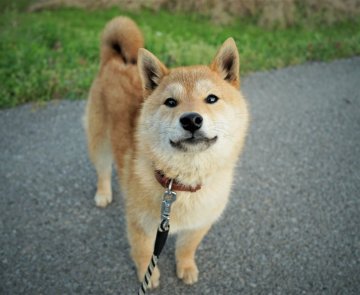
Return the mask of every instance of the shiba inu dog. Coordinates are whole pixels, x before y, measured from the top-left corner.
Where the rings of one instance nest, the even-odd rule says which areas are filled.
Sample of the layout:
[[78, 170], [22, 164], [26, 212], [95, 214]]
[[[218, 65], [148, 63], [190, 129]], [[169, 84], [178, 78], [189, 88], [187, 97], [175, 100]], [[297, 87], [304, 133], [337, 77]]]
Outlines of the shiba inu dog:
[[[177, 276], [187, 284], [194, 284], [198, 279], [198, 270], [195, 260], [195, 252], [199, 244], [212, 225], [221, 215], [227, 203], [232, 183], [235, 165], [242, 148], [248, 124], [248, 112], [246, 103], [239, 90], [239, 56], [234, 39], [228, 38], [221, 47], [210, 65], [189, 66], [169, 69], [156, 57], [144, 48], [142, 33], [131, 19], [124, 17], [117, 17], [107, 24], [102, 34], [100, 70], [91, 87], [85, 115], [85, 123], [90, 157], [97, 171], [98, 179], [95, 201], [97, 206], [104, 207], [112, 202], [111, 179], [112, 162], [115, 162], [125, 200], [128, 238], [131, 248], [131, 255], [136, 266], [138, 278], [142, 280], [152, 254], [156, 232], [160, 221], [160, 208], [164, 189], [172, 178], [173, 190], [177, 192], [177, 199], [172, 208], [170, 222], [171, 226], [170, 233], [177, 233], [176, 252]], [[158, 287], [160, 272], [156, 267], [151, 278], [151, 287]]]

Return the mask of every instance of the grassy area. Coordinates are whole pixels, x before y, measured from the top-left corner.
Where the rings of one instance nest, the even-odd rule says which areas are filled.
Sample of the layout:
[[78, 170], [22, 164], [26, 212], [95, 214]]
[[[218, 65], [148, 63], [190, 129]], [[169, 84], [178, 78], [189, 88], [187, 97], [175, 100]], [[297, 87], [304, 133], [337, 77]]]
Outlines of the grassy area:
[[100, 11], [88, 11], [76, 9], [65, 9], [32, 13], [9, 11], [0, 13], [0, 107], [9, 107], [31, 101], [44, 101], [56, 98], [85, 98], [93, 78], [98, 68], [98, 52], [100, 32], [107, 21], [120, 14], [128, 15], [137, 21], [144, 33], [146, 40], [146, 47], [153, 52], [170, 67], [181, 65], [197, 64], [210, 62], [218, 47], [227, 37], [232, 36], [237, 42], [241, 58], [241, 71], [243, 75], [250, 72], [278, 68], [314, 60], [323, 61], [352, 56], [360, 54], [360, 19], [345, 22], [332, 26], [314, 26], [300, 25], [291, 28], [266, 30], [257, 26], [255, 21], [247, 20], [239, 20], [229, 25], [223, 26], [215, 25], [206, 18], [187, 14], [171, 14], [162, 10], [156, 13], [146, 10], [140, 12], [126, 13], [114, 8]]

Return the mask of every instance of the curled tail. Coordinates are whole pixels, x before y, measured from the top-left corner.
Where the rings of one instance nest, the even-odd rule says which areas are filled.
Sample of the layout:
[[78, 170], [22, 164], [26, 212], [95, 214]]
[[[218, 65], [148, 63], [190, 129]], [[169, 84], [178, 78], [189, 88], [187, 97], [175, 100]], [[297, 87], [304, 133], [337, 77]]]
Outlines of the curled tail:
[[121, 60], [125, 63], [129, 63], [136, 64], [137, 60], [138, 49], [144, 47], [144, 43], [142, 34], [140, 30], [135, 22], [129, 18], [121, 16], [122, 17], [117, 17], [108, 22], [104, 29], [102, 34], [101, 47], [101, 64], [104, 65], [108, 61], [113, 58], [117, 58]]

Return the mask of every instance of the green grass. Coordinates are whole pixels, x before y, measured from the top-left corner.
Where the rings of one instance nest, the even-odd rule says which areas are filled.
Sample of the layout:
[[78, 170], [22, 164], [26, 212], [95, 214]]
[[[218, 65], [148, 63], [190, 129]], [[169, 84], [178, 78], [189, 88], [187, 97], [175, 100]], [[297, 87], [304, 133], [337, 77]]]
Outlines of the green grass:
[[70, 99], [85, 98], [91, 83], [98, 69], [99, 41], [100, 32], [107, 21], [120, 14], [126, 14], [136, 20], [143, 31], [146, 39], [146, 47], [171, 67], [182, 65], [210, 63], [218, 47], [227, 37], [232, 36], [237, 42], [241, 59], [241, 74], [284, 67], [310, 61], [326, 61], [360, 54], [360, 19], [346, 22], [332, 26], [309, 26], [303, 25], [291, 28], [267, 30], [256, 26], [254, 21], [238, 21], [226, 26], [219, 26], [211, 23], [207, 18], [194, 15], [173, 14], [163, 11], [156, 13], [146, 10], [136, 13], [126, 13], [114, 8], [100, 11], [87, 11], [76, 9], [65, 9], [35, 13], [17, 12], [9, 10], [0, 14], [0, 108], [9, 107], [31, 101], [43, 101], [66, 98]]

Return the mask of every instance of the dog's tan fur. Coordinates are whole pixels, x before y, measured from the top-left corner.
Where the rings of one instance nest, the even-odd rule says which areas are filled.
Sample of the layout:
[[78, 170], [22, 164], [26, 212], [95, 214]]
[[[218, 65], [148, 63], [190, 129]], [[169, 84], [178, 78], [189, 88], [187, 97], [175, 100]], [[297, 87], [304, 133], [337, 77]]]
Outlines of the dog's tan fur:
[[[171, 233], [178, 233], [176, 249], [177, 274], [185, 283], [192, 284], [198, 280], [198, 271], [195, 261], [195, 252], [199, 244], [212, 225], [220, 216], [226, 206], [231, 187], [234, 168], [239, 154], [242, 148], [248, 123], [248, 113], [245, 101], [238, 89], [240, 84], [239, 75], [239, 59], [235, 42], [230, 38], [223, 44], [210, 66], [198, 66], [182, 67], [169, 70], [152, 54], [144, 49], [142, 34], [134, 22], [126, 17], [118, 17], [108, 23], [104, 30], [101, 45], [101, 59], [100, 70], [91, 88], [85, 117], [89, 154], [98, 174], [98, 183], [95, 199], [97, 206], [105, 207], [112, 201], [111, 182], [111, 163], [115, 161], [125, 199], [128, 237], [131, 248], [131, 255], [137, 268], [138, 278], [142, 280], [151, 256], [156, 232], [160, 219], [161, 200], [164, 189], [155, 179], [154, 170], [161, 170], [167, 177], [172, 178], [185, 185], [194, 187], [201, 183], [201, 189], [196, 192], [177, 192], [177, 200], [173, 205], [171, 215]], [[201, 130], [205, 136], [216, 138], [216, 142], [210, 146], [202, 144], [188, 145], [181, 151], [170, 144], [170, 140], [181, 140], [187, 134], [179, 122], [180, 115], [188, 112], [197, 112], [203, 116], [203, 126]], [[156, 267], [151, 280], [152, 287], [158, 286], [160, 274]], [[179, 105], [171, 108], [163, 104], [168, 97], [176, 99]], [[204, 101], [210, 93], [220, 98], [215, 104], [209, 104]]]

